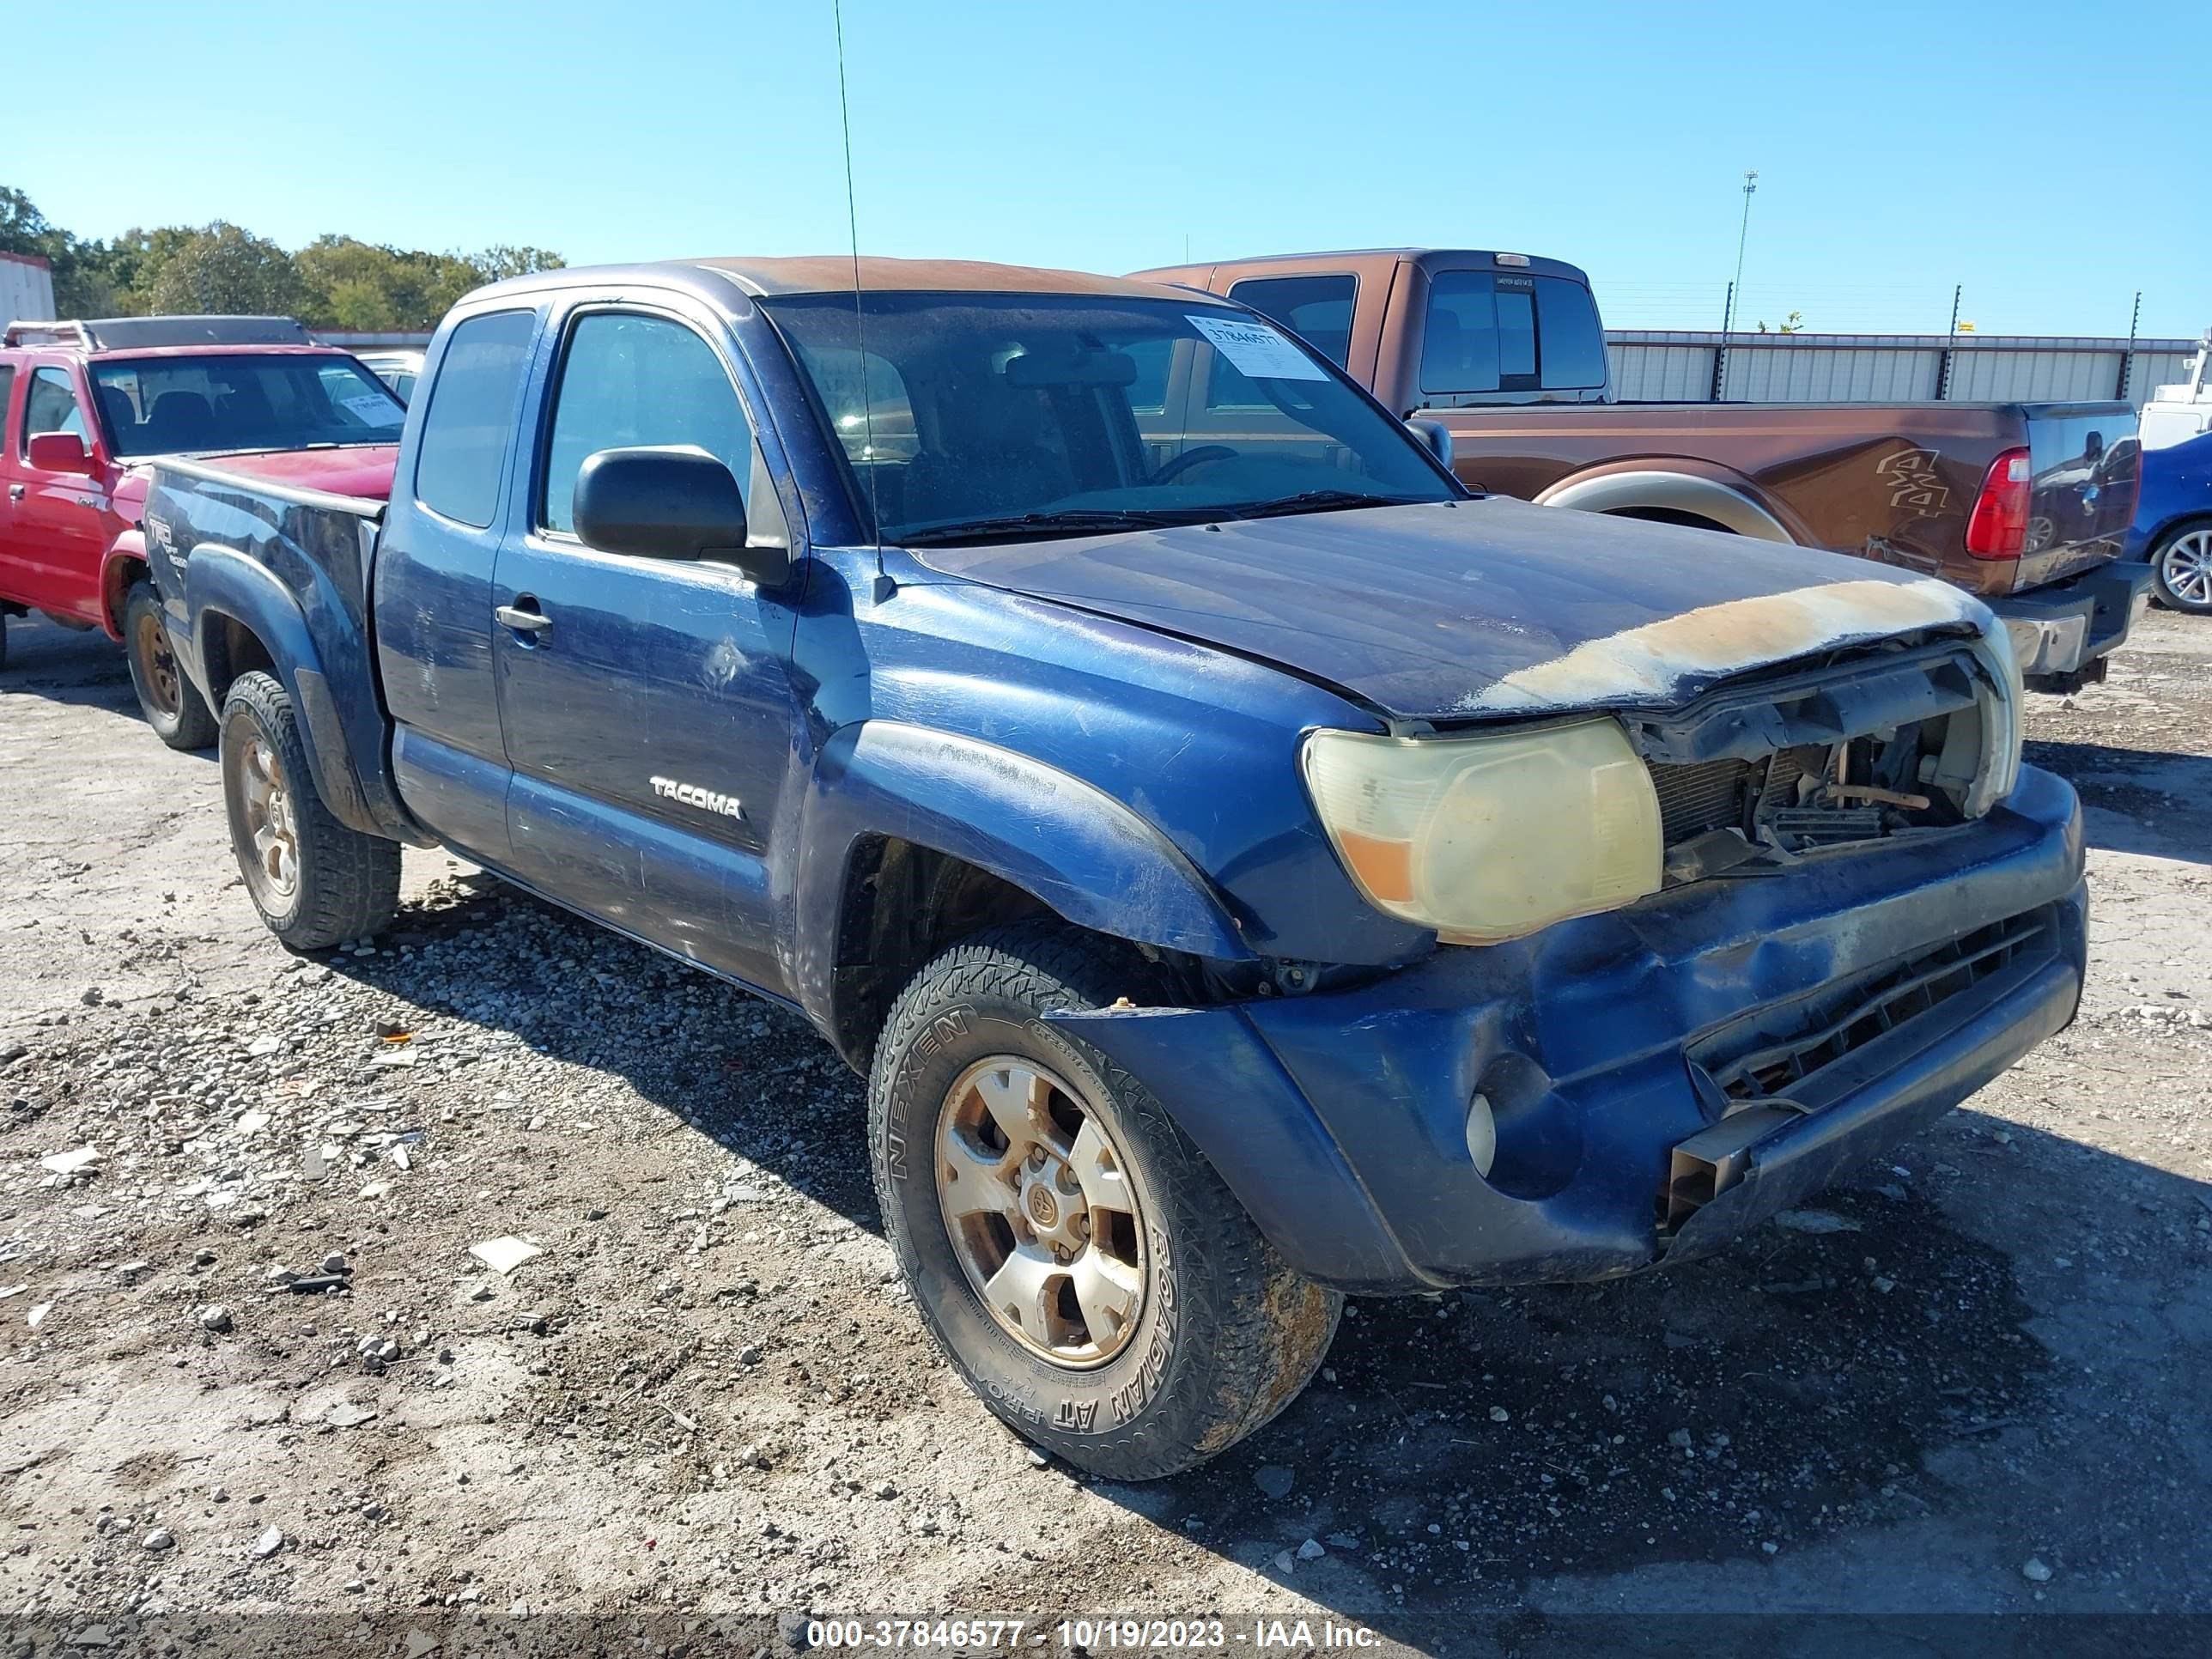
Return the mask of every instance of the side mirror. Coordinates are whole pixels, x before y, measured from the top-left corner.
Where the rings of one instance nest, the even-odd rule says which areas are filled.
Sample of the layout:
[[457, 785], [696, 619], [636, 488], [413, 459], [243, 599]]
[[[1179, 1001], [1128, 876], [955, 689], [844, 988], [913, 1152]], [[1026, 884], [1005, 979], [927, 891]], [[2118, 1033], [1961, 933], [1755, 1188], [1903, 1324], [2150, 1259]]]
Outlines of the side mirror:
[[784, 548], [750, 547], [743, 495], [735, 477], [722, 461], [694, 447], [613, 448], [592, 454], [580, 469], [572, 502], [576, 534], [588, 545], [612, 553], [659, 559], [727, 561], [764, 586], [777, 585], [788, 571], [788, 552]]
[[1446, 471], [1453, 470], [1452, 441], [1449, 431], [1442, 422], [1427, 417], [1410, 416], [1404, 422], [1416, 439]]
[[26, 462], [33, 470], [91, 477], [96, 471], [94, 461], [82, 440], [73, 433], [52, 432], [33, 435], [29, 441]]

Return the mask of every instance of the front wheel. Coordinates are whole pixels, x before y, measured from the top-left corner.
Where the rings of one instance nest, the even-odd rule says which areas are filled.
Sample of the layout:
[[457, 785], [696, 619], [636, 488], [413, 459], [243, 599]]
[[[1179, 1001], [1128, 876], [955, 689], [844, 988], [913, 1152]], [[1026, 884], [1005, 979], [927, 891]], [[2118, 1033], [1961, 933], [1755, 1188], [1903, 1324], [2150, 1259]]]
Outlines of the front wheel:
[[215, 744], [217, 735], [216, 719], [198, 690], [185, 678], [178, 665], [157, 595], [150, 582], [142, 580], [130, 588], [124, 605], [123, 632], [131, 677], [145, 720], [164, 744], [173, 749], [186, 751], [203, 750]]
[[239, 677], [225, 698], [220, 738], [221, 769], [231, 836], [247, 890], [270, 931], [295, 951], [318, 950], [383, 931], [397, 911], [401, 851], [397, 842], [352, 830], [332, 816], [316, 791], [290, 699], [278, 681], [266, 673], [251, 672]]
[[2212, 613], [2212, 525], [2202, 523], [2181, 527], [2166, 536], [2151, 556], [2155, 586], [2160, 599], [2170, 608], [2193, 614]]
[[878, 1044], [870, 1080], [871, 1151], [888, 1235], [927, 1324], [973, 1389], [1018, 1431], [1084, 1470], [1114, 1480], [1146, 1480], [1173, 1474], [1217, 1454], [1267, 1422], [1298, 1394], [1328, 1350], [1343, 1299], [1291, 1270], [1142, 1081], [1043, 1022], [1047, 1010], [1099, 1008], [1142, 981], [1144, 963], [1062, 923], [1027, 922], [980, 934], [937, 957], [898, 995]]

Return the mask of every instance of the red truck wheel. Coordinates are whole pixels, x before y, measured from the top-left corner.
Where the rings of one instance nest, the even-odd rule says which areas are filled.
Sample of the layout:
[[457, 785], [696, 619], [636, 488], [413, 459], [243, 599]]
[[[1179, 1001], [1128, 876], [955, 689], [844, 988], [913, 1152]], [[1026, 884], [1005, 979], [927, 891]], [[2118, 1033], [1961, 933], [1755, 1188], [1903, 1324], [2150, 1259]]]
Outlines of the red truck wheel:
[[125, 604], [123, 631], [131, 677], [144, 719], [163, 743], [173, 749], [186, 751], [204, 750], [216, 742], [216, 723], [202, 696], [180, 672], [156, 594], [149, 581], [140, 580], [131, 587]]
[[1296, 1397], [1327, 1352], [1343, 1298], [1291, 1270], [1140, 1079], [1042, 1022], [1048, 1010], [1102, 1007], [1146, 981], [1145, 963], [1106, 942], [1053, 921], [984, 932], [938, 956], [898, 995], [878, 1043], [870, 1079], [871, 1148], [887, 1234], [926, 1322], [975, 1391], [1015, 1429], [1084, 1471], [1128, 1481], [1169, 1476], [1214, 1455], [1261, 1426]]
[[225, 699], [219, 740], [224, 795], [233, 843], [249, 895], [271, 932], [295, 951], [317, 950], [381, 932], [396, 913], [401, 862], [398, 843], [353, 830], [333, 817], [318, 795], [289, 696], [271, 676], [256, 672], [239, 677]]

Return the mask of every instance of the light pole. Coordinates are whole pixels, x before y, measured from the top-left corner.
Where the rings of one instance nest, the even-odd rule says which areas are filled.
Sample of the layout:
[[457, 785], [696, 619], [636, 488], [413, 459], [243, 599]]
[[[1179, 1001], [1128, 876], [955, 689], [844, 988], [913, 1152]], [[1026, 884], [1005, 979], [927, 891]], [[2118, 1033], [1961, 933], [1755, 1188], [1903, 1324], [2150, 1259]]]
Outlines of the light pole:
[[1734, 292], [1738, 298], [1742, 295], [1742, 274], [1749, 214], [1752, 197], [1755, 192], [1758, 175], [1756, 170], [1747, 170], [1744, 175], [1744, 183], [1741, 187], [1744, 199], [1739, 240], [1739, 248]]

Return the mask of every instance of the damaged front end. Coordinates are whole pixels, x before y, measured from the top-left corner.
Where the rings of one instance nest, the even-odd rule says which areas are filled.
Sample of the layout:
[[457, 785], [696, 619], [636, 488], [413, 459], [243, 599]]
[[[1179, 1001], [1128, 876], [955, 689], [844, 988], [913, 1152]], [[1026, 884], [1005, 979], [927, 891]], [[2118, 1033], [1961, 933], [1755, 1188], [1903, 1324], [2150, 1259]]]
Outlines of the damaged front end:
[[1679, 885], [1727, 872], [1784, 869], [1812, 854], [1943, 832], [1981, 817], [2014, 787], [2020, 749], [2020, 684], [2002, 630], [1991, 629], [1975, 639], [1896, 641], [1725, 684], [1675, 711], [1622, 714], [1630, 744], [1645, 762], [1660, 810], [1665, 884]]
[[1215, 1006], [1051, 1015], [1148, 1082], [1288, 1260], [1317, 1279], [1364, 1291], [1602, 1278], [1706, 1251], [1960, 1103], [2074, 1017], [2087, 948], [2079, 805], [2064, 782], [2019, 765], [2020, 686], [2002, 633], [1953, 625], [1841, 647], [1708, 681], [1680, 700], [1308, 747], [1307, 774], [1321, 819], [1362, 891], [1397, 915], [1443, 919], [1444, 947], [1401, 969], [1352, 982], [1323, 968]]

